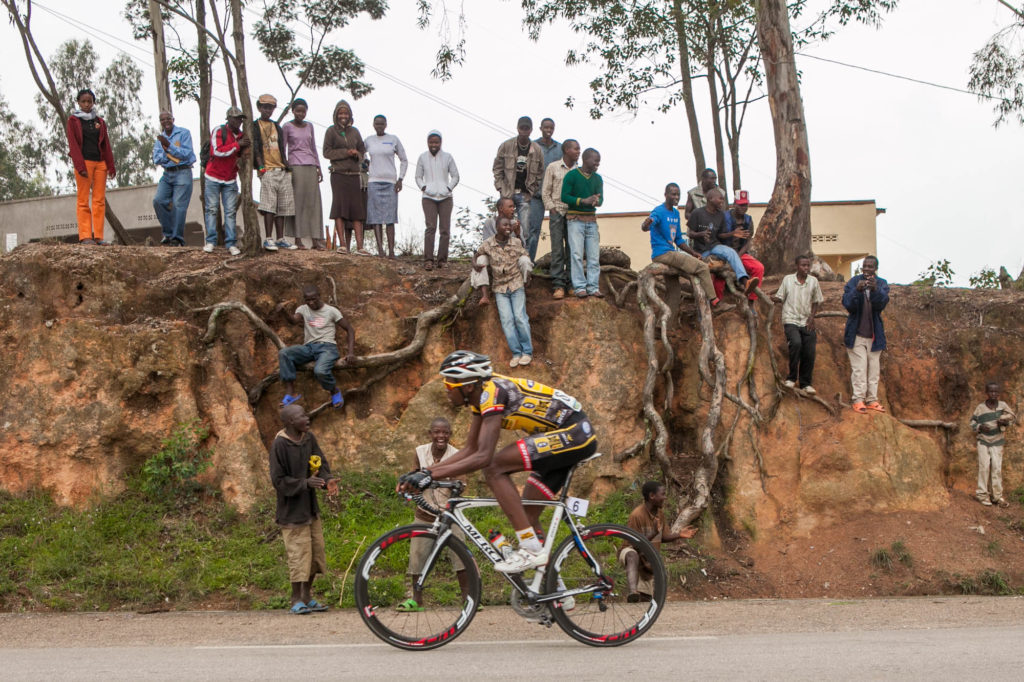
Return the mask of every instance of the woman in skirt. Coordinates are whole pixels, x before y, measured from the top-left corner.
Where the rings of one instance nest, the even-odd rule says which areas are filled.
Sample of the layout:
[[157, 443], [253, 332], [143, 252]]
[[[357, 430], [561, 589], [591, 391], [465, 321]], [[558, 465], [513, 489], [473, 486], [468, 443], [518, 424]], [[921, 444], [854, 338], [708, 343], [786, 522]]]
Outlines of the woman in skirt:
[[[371, 255], [363, 248], [363, 224], [367, 215], [359, 180], [360, 166], [366, 150], [359, 131], [352, 125], [353, 117], [352, 109], [346, 100], [340, 100], [335, 107], [333, 119], [334, 123], [325, 134], [323, 149], [323, 156], [330, 161], [332, 196], [330, 218], [334, 220], [335, 233], [341, 235], [345, 221], [351, 221], [355, 230], [356, 242], [356, 253], [360, 255]], [[347, 252], [347, 248], [342, 244], [338, 252]]]
[[315, 138], [313, 125], [305, 120], [308, 110], [308, 104], [304, 99], [296, 98], [290, 107], [294, 118], [282, 126], [288, 164], [292, 169], [292, 178], [295, 200], [294, 236], [296, 245], [301, 249], [306, 248], [301, 240], [309, 238], [314, 249], [326, 250], [322, 235], [322, 203], [319, 186], [323, 179]]
[[[374, 118], [373, 125], [376, 134], [365, 140], [366, 150], [370, 158], [367, 215], [367, 224], [373, 227], [377, 242], [379, 255], [384, 256], [384, 249], [382, 237], [382, 226], [387, 226], [388, 258], [394, 259], [395, 227], [397, 220], [398, 194], [401, 190], [404, 177], [408, 168], [408, 158], [400, 140], [394, 135], [386, 133], [387, 121], [385, 116], [378, 115]], [[396, 173], [395, 156], [400, 160], [400, 168]]]

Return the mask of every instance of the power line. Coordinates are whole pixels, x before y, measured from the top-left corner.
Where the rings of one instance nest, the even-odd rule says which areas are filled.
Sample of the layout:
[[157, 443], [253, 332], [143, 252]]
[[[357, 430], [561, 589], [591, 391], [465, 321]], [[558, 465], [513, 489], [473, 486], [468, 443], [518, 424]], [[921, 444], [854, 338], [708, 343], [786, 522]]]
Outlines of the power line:
[[816, 60], [846, 67], [892, 78], [906, 81], [968, 95], [992, 100], [1005, 101], [1009, 101], [1004, 98], [937, 83], [932, 82], [857, 65], [851, 64], [837, 60], [822, 57], [803, 52], [796, 52], [797, 55]]

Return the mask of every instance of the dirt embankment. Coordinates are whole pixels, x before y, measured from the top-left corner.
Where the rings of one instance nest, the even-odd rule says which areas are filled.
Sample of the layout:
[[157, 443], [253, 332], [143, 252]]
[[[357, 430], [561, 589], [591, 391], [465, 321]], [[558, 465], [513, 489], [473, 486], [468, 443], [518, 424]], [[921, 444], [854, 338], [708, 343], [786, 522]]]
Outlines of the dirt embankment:
[[[777, 390], [767, 353], [785, 367], [785, 344], [778, 318], [770, 343], [761, 319], [754, 374], [758, 397], [765, 406], [780, 400], [771, 420], [755, 428], [743, 416], [724, 456], [712, 523], [700, 537], [700, 550], [670, 550], [691, 572], [673, 577], [688, 594], [699, 596], [845, 596], [983, 589], [988, 569], [1014, 585], [1024, 584], [1024, 512], [1016, 499], [1009, 509], [983, 508], [971, 499], [975, 469], [973, 437], [965, 425], [987, 379], [1002, 379], [1005, 398], [1015, 407], [1024, 383], [1024, 324], [1017, 315], [1023, 294], [895, 287], [885, 316], [890, 348], [883, 356], [882, 399], [888, 414], [857, 415], [840, 405], [849, 399], [848, 365], [841, 341], [843, 317], [821, 318], [815, 386], [837, 412]], [[242, 300], [288, 343], [301, 342], [301, 329], [289, 327], [272, 311], [279, 300], [298, 304], [300, 286], [314, 282], [355, 326], [358, 356], [394, 350], [411, 340], [416, 315], [454, 293], [469, 269], [427, 272], [410, 263], [303, 251], [232, 262], [191, 249], [89, 248], [28, 245], [0, 259], [0, 339], [7, 359], [0, 367], [0, 389], [6, 397], [0, 422], [0, 488], [15, 493], [41, 489], [65, 504], [84, 505], [95, 493], [115, 493], [176, 425], [197, 417], [209, 427], [214, 454], [213, 481], [243, 511], [265, 492], [265, 448], [276, 431], [280, 384], [272, 384], [255, 407], [249, 404], [248, 390], [276, 370], [276, 349], [242, 314], [228, 313], [211, 344], [201, 342], [212, 304]], [[608, 455], [623, 451], [645, 436], [639, 393], [647, 366], [635, 297], [622, 309], [598, 299], [552, 301], [544, 280], [536, 278], [528, 291], [537, 358], [528, 375], [571, 392], [585, 404]], [[500, 367], [510, 358], [493, 308], [478, 308], [473, 297], [456, 318], [432, 329], [423, 353], [352, 398], [345, 412], [325, 414], [314, 423], [320, 440], [344, 467], [400, 469], [433, 415], [446, 412], [434, 367], [455, 346], [490, 352]], [[678, 353], [671, 416], [675, 469], [685, 480], [709, 393], [696, 372], [697, 345], [689, 312], [673, 337]], [[645, 454], [616, 465], [609, 456], [584, 474], [578, 491], [597, 497], [655, 471]], [[727, 360], [731, 392], [745, 367], [750, 341], [743, 317], [732, 311], [715, 318], [718, 343]], [[1010, 492], [1024, 484], [1024, 447], [1012, 430], [1004, 457], [1005, 487]], [[345, 390], [364, 384], [373, 370], [338, 370], [337, 377]], [[959, 430], [908, 428], [899, 419], [930, 419], [958, 424]], [[826, 310], [840, 310], [841, 285], [825, 283]], [[311, 400], [327, 397], [307, 373], [298, 388]], [[733, 420], [733, 405], [727, 404], [717, 443]], [[455, 434], [465, 433], [467, 414], [455, 418]]]

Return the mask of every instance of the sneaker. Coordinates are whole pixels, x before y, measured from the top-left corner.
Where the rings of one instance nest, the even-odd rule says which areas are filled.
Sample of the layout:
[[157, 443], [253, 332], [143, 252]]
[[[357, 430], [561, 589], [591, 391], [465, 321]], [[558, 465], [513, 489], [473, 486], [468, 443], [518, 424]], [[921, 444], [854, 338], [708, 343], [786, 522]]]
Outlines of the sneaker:
[[788, 388], [794, 388], [795, 386], [795, 382], [791, 380], [787, 380], [784, 382], [784, 386]]
[[514, 551], [505, 561], [496, 563], [494, 567], [495, 570], [502, 573], [519, 573], [546, 565], [548, 558], [543, 552], [539, 554], [535, 554], [525, 549], [520, 548]]
[[524, 366], [529, 365], [532, 361], [532, 355], [525, 354], [520, 357], [519, 364], [520, 366]]
[[575, 608], [576, 604], [576, 599], [572, 596], [570, 596], [558, 602], [562, 609], [562, 610], [566, 612], [571, 611]]
[[553, 293], [552, 298], [556, 300], [560, 300], [564, 298], [566, 292], [561, 288], [556, 288]]
[[522, 356], [514, 355], [510, 361], [509, 366], [514, 368], [520, 365]]
[[982, 505], [987, 506], [992, 506], [992, 502], [990, 500], [986, 499], [980, 499], [979, 501]]
[[806, 393], [810, 395], [814, 395], [817, 393], [813, 386], [809, 385], [806, 386], [801, 389]]
[[212, 243], [206, 242], [202, 250], [206, 253], [213, 253], [214, 251], [215, 245]]
[[160, 243], [161, 246], [166, 246], [170, 244], [171, 242], [171, 238], [167, 236], [164, 236], [159, 243]]
[[268, 251], [277, 251], [278, 247], [269, 239], [265, 239], [262, 245], [262, 248]]
[[241, 251], [235, 246], [233, 245], [229, 247], [228, 246], [228, 251], [231, 256], [237, 256], [241, 255]]
[[289, 250], [297, 250], [298, 248], [297, 246], [286, 241], [282, 239], [276, 242], [276, 246], [280, 249]]
[[1009, 508], [1009, 504], [1005, 499], [1001, 499], [996, 501], [992, 504], [994, 504], [1001, 508]]

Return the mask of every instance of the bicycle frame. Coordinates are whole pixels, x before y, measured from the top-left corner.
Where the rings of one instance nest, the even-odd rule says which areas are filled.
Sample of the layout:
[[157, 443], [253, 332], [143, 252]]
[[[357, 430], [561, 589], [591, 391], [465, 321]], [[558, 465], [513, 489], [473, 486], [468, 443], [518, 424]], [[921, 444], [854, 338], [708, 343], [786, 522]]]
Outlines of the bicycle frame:
[[[578, 549], [602, 583], [598, 585], [546, 594], [542, 594], [540, 589], [544, 574], [544, 568], [537, 569], [530, 586], [517, 574], [502, 574], [526, 599], [531, 605], [556, 601], [572, 596], [602, 591], [612, 586], [604, 582], [602, 568], [586, 549], [576, 524], [566, 506], [564, 496], [558, 500], [522, 500], [524, 506], [541, 506], [554, 508], [544, 546], [544, 552], [550, 554], [555, 543], [558, 526], [562, 521], [566, 523]], [[415, 585], [416, 589], [422, 589], [444, 542], [453, 535], [452, 526], [460, 527], [471, 541], [493, 565], [505, 559], [465, 515], [465, 510], [476, 508], [499, 506], [495, 498], [451, 498], [434, 523], [438, 536], [424, 563], [423, 569]]]

